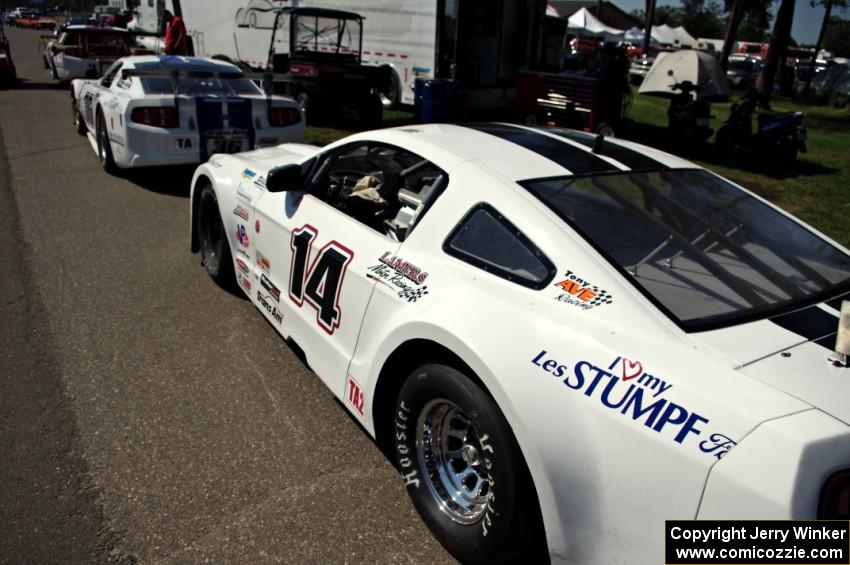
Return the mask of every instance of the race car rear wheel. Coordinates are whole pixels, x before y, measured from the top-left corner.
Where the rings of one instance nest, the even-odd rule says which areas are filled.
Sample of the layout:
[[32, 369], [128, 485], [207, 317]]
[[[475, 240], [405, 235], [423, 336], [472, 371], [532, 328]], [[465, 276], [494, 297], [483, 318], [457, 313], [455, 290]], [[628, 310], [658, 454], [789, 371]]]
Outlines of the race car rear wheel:
[[236, 287], [235, 275], [232, 257], [221, 217], [216, 195], [212, 185], [208, 182], [199, 187], [200, 193], [197, 214], [196, 230], [202, 259], [202, 264], [208, 274], [220, 287], [230, 290]]
[[393, 431], [396, 461], [414, 506], [445, 548], [462, 562], [479, 563], [503, 562], [520, 558], [535, 558], [545, 554], [545, 539], [535, 490], [519, 447], [504, 416], [489, 395], [463, 373], [447, 365], [432, 364], [419, 367], [405, 381], [397, 398]]
[[98, 155], [102, 167], [108, 174], [117, 174], [119, 170], [115, 163], [113, 156], [107, 128], [105, 120], [102, 111], [98, 109], [96, 124], [96, 136]]
[[76, 130], [79, 135], [85, 135], [87, 131], [87, 128], [83, 119], [79, 111], [78, 106], [76, 101], [72, 95], [71, 102], [71, 108], [74, 126]]

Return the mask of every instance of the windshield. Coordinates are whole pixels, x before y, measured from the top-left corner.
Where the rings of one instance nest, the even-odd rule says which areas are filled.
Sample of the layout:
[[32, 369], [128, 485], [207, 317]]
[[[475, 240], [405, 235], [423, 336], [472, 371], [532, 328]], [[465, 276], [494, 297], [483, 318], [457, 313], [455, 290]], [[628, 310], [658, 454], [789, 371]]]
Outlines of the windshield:
[[[177, 82], [177, 93], [185, 95], [223, 95], [256, 94], [261, 93], [257, 86], [247, 78], [221, 78], [210, 76], [181, 76]], [[146, 94], [174, 94], [174, 87], [170, 77], [140, 77], [143, 89]]]
[[532, 180], [521, 183], [575, 228], [645, 294], [687, 331], [724, 326], [816, 296], [825, 296], [850, 280], [850, 257], [793, 220], [713, 174], [698, 169]]
[[311, 15], [298, 15], [293, 17], [294, 41], [295, 51], [304, 51], [326, 53], [358, 54], [360, 47], [360, 38], [362, 31], [362, 25], [359, 20]]

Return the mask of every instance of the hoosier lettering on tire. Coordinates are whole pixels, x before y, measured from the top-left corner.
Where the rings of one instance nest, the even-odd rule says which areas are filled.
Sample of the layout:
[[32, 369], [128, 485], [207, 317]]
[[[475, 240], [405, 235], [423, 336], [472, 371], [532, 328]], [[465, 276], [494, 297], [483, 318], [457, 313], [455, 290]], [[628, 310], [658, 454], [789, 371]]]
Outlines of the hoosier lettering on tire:
[[478, 563], [503, 562], [533, 553], [545, 544], [536, 495], [522, 456], [506, 421], [490, 397], [465, 375], [450, 366], [431, 364], [419, 368], [408, 377], [401, 389], [396, 405], [394, 428], [396, 462], [415, 507], [443, 545], [463, 562]]

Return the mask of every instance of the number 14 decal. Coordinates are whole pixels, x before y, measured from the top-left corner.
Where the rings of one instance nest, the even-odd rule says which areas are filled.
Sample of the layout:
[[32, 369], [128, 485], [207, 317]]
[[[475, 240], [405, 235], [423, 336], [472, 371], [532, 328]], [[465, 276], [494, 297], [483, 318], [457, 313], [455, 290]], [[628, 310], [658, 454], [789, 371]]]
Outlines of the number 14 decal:
[[317, 323], [329, 334], [333, 334], [334, 330], [340, 325], [341, 317], [339, 298], [345, 273], [355, 253], [336, 241], [331, 241], [321, 248], [308, 266], [312, 244], [319, 231], [308, 223], [292, 232], [291, 244], [292, 258], [290, 273], [289, 290], [290, 299], [300, 307], [305, 300], [317, 310]]

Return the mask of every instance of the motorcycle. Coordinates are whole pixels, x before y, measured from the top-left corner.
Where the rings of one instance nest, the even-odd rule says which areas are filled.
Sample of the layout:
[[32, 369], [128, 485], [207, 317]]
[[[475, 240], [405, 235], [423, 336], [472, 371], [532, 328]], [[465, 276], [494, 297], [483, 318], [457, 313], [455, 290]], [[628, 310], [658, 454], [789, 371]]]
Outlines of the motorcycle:
[[683, 81], [670, 86], [678, 93], [672, 97], [667, 111], [668, 119], [668, 127], [675, 141], [690, 146], [696, 146], [701, 145], [709, 139], [714, 131], [709, 127], [710, 119], [710, 104], [707, 100], [698, 98], [699, 86], [687, 81]]
[[757, 131], [753, 133], [751, 116], [755, 111], [758, 97], [757, 93], [749, 91], [741, 103], [732, 105], [728, 119], [718, 130], [714, 142], [720, 148], [729, 149], [736, 147], [743, 147], [770, 154], [778, 161], [785, 162], [796, 160], [798, 152], [806, 153], [806, 130], [803, 124], [804, 113], [800, 112], [774, 113], [762, 113], [757, 116]]

